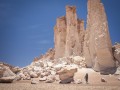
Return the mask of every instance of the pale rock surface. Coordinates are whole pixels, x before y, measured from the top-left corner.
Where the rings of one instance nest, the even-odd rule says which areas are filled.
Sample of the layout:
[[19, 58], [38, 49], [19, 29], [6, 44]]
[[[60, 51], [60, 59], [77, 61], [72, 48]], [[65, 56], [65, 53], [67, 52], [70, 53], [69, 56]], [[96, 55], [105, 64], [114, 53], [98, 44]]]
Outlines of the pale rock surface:
[[114, 74], [116, 75], [120, 75], [120, 66], [119, 66]]
[[34, 78], [31, 80], [31, 84], [38, 84], [39, 83], [39, 79], [38, 78]]
[[4, 77], [14, 76], [15, 78], [16, 74], [12, 72], [9, 68], [10, 67], [6, 67], [5, 65], [5, 71], [3, 73], [3, 77]]
[[47, 78], [46, 83], [53, 83], [54, 82], [56, 78], [55, 79], [55, 75], [49, 75]]
[[83, 50], [84, 34], [84, 22], [83, 20], [79, 20], [77, 17], [76, 11], [76, 7], [74, 6], [66, 6], [66, 16], [61, 17], [57, 19], [57, 23], [54, 28], [54, 35], [55, 51], [55, 58], [58, 59], [56, 58], [68, 57], [72, 55], [76, 56], [77, 55], [83, 55]]
[[101, 78], [101, 82], [106, 82], [105, 78]]
[[62, 84], [63, 81], [63, 83], [66, 82], [67, 83], [73, 81], [74, 73], [77, 72], [77, 68], [75, 67], [66, 67], [57, 72], [57, 74], [58, 74]]
[[[87, 25], [85, 37], [84, 48], [84, 54], [86, 62], [89, 68], [90, 67], [91, 67], [96, 71], [106, 70], [110, 68], [114, 68], [115, 66], [115, 62], [113, 58], [112, 51], [112, 47], [110, 38], [108, 28], [108, 24], [106, 15], [103, 4], [102, 4], [100, 0], [88, 0], [88, 10], [87, 21]], [[97, 62], [97, 66], [96, 64]]]
[[58, 17], [57, 22], [54, 28], [54, 36], [55, 50], [55, 58], [59, 58], [64, 57], [65, 53], [66, 37], [66, 17], [64, 16], [59, 18]]
[[45, 76], [41, 78], [39, 78], [39, 81], [46, 81], [47, 79], [47, 77]]
[[78, 84], [82, 84], [82, 80], [80, 79], [78, 79], [73, 81], [75, 82], [73, 83]]
[[116, 60], [120, 63], [120, 43], [116, 43], [113, 47], [113, 53]]
[[66, 37], [66, 41], [65, 52], [65, 56], [69, 56], [73, 55], [77, 56], [75, 55], [80, 55], [80, 46], [79, 48], [80, 45], [79, 40], [79, 36], [77, 26], [77, 20], [76, 7], [74, 6], [66, 6], [66, 20], [67, 24]]
[[30, 74], [29, 72], [31, 78], [37, 78], [38, 76], [35, 72], [31, 71], [30, 70]]

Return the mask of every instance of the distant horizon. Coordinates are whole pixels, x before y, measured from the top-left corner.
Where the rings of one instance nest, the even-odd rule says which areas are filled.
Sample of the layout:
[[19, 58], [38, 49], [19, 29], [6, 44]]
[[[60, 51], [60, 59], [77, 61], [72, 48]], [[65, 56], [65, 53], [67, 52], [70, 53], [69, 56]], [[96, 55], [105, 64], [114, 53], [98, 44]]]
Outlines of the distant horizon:
[[[35, 57], [39, 57], [41, 54], [45, 54], [48, 50], [50, 48], [54, 48], [54, 27], [56, 23], [56, 20], [58, 17], [65, 16], [66, 12], [65, 6], [69, 5], [72, 6], [76, 6], [77, 11], [77, 15], [79, 19], [83, 19], [85, 22], [85, 26], [86, 28], [87, 12], [87, 0], [57, 0], [59, 1], [53, 0], [50, 1], [46, 0], [0, 0], [0, 12], [1, 10], [0, 19], [1, 19], [0, 24], [0, 62], [4, 62], [14, 66], [24, 67], [28, 65], [32, 62]], [[116, 0], [109, 0], [109, 2], [105, 0], [101, 0], [104, 6], [107, 15], [109, 30], [111, 41], [114, 46], [115, 42], [119, 42], [120, 44], [120, 26], [119, 28], [120, 21], [120, 17], [119, 19], [120, 14], [119, 9], [120, 7], [119, 3], [120, 1]]]

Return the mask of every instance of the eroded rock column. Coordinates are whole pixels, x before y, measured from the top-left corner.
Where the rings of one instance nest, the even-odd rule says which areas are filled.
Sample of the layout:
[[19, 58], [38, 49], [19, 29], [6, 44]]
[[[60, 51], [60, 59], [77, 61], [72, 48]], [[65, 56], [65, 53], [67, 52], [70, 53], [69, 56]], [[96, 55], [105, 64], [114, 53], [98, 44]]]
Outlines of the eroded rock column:
[[[112, 51], [112, 47], [110, 38], [108, 28], [108, 24], [106, 15], [103, 4], [102, 4], [100, 0], [88, 0], [88, 8], [87, 25], [87, 33], [85, 37], [86, 41], [84, 42], [87, 42], [83, 45], [86, 45], [85, 48], [86, 51], [84, 53], [86, 60], [87, 63], [88, 61], [88, 65], [92, 67], [93, 67], [94, 70], [98, 71], [107, 70], [107, 69], [115, 67], [115, 63], [113, 59]], [[87, 56], [88, 54], [88, 58]]]
[[65, 53], [66, 37], [66, 19], [63, 15], [63, 17], [61, 17], [57, 19], [57, 23], [55, 27], [54, 28], [54, 35], [55, 49], [55, 58], [59, 58], [64, 57]]
[[77, 27], [77, 18], [76, 11], [76, 7], [72, 6], [66, 6], [66, 18], [67, 26], [66, 39], [66, 43], [65, 56], [68, 56], [75, 55], [75, 56], [80, 54], [79, 39]]
[[84, 39], [85, 31], [84, 24], [84, 20], [80, 20], [78, 19], [77, 23], [77, 27], [79, 40], [79, 50], [78, 54], [81, 56], [83, 56], [83, 51]]

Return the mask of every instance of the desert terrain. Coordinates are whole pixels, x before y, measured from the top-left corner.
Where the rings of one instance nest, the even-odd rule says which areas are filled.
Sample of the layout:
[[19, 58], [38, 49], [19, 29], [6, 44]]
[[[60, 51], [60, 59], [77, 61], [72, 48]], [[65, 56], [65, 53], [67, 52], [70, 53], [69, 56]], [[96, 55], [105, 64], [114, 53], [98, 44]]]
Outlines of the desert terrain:
[[[79, 75], [76, 73], [77, 75], [74, 77], [78, 78], [82, 78], [82, 83], [80, 84], [68, 83], [70, 84], [59, 84], [59, 82], [49, 83], [42, 82], [38, 81], [40, 82], [36, 84], [31, 84], [31, 80], [25, 80], [15, 81], [12, 83], [0, 83], [0, 90], [120, 90], [120, 81], [118, 79], [120, 76], [118, 75], [100, 75], [99, 73], [95, 72], [89, 72], [89, 77], [88, 84], [85, 83], [84, 77], [83, 75], [84, 73], [81, 74], [81, 76], [77, 76]], [[101, 78], [104, 78], [106, 82], [101, 82]], [[32, 78], [37, 80], [39, 78]]]

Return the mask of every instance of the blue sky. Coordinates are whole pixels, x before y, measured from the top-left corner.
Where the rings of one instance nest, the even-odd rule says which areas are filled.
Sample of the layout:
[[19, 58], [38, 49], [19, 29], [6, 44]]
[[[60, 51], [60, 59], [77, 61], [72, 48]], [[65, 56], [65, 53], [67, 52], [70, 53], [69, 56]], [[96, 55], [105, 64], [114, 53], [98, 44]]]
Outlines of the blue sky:
[[[22, 67], [25, 66], [29, 64], [33, 61], [34, 57], [40, 56], [40, 54], [44, 54], [49, 48], [53, 48], [54, 46], [54, 36], [53, 29], [57, 18], [65, 15], [65, 6], [68, 5], [75, 5], [77, 8], [77, 13], [78, 17], [84, 19], [86, 22], [87, 10], [87, 0], [0, 0], [0, 61], [2, 61], [13, 65]], [[114, 45], [114, 42], [120, 42], [120, 10], [119, 12], [120, 7], [119, 2], [120, 4], [120, 0], [102, 0], [103, 4], [104, 4], [107, 15], [108, 16], [109, 30], [112, 42]]]

